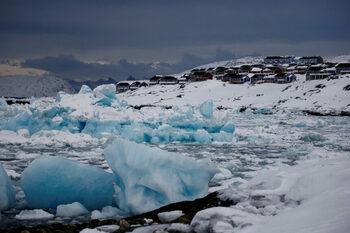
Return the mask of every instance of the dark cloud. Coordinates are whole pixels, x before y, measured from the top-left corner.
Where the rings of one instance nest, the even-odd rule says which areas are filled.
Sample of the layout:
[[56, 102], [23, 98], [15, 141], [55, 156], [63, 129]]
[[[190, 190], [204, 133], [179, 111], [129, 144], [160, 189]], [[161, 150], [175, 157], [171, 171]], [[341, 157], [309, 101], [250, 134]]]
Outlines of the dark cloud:
[[42, 69], [50, 72], [66, 79], [83, 80], [89, 79], [94, 80], [109, 78], [112, 78], [116, 80], [126, 80], [130, 75], [138, 79], [150, 78], [152, 76], [158, 74], [175, 74], [192, 68], [196, 66], [215, 61], [231, 59], [235, 58], [235, 55], [226, 51], [218, 50], [216, 56], [212, 58], [202, 58], [189, 54], [185, 54], [180, 62], [173, 64], [165, 63], [165, 62], [154, 64], [156, 63], [132, 63], [124, 59], [121, 60], [116, 64], [87, 63], [80, 61], [71, 55], [62, 55], [55, 57], [47, 57], [36, 59], [28, 59], [22, 63], [22, 67], [28, 67]]
[[[56, 57], [60, 54], [72, 54], [82, 60], [96, 60], [101, 57], [117, 61], [123, 58], [135, 62], [144, 61], [145, 65], [137, 64], [137, 70], [148, 70], [147, 62], [156, 61], [178, 62], [186, 53], [195, 54], [192, 58], [187, 55], [179, 63], [202, 57], [214, 57], [218, 50], [236, 54], [257, 53], [267, 54], [286, 53], [297, 54], [300, 50], [322, 55], [332, 55], [350, 52], [350, 16], [348, 12], [350, 1], [344, 0], [295, 0], [291, 1], [269, 0], [255, 0], [237, 1], [225, 0], [217, 1], [207, 0], [199, 1], [181, 0], [175, 1], [153, 0], [145, 1], [138, 0], [92, 1], [88, 0], [80, 1], [61, 0], [57, 1], [35, 0], [1, 0], [0, 5], [0, 57], [27, 58]], [[126, 62], [123, 66], [134, 67]], [[331, 47], [338, 43], [336, 50]]]

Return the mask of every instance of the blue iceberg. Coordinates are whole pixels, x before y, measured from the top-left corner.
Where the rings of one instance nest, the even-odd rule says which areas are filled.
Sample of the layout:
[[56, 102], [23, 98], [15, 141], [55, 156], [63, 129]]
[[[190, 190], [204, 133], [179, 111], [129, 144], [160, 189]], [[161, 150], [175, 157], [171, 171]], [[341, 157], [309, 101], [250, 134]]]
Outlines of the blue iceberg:
[[1, 162], [0, 165], [0, 211], [8, 209], [14, 206], [15, 200], [15, 195], [13, 187], [9, 178], [5, 170], [2, 166]]
[[209, 118], [213, 117], [213, 101], [211, 100], [207, 100], [209, 101], [206, 101], [199, 106], [199, 108], [201, 115], [207, 118]]
[[55, 208], [59, 205], [68, 204], [75, 202], [79, 202], [89, 209], [99, 209], [112, 204], [114, 191], [113, 186], [113, 175], [104, 171], [101, 168], [95, 167], [71, 160], [65, 158], [49, 156], [43, 156], [36, 159], [26, 168], [22, 174], [21, 182], [21, 186], [26, 196], [26, 200], [29, 207], [42, 209], [47, 208]]
[[115, 176], [116, 203], [121, 210], [131, 214], [137, 214], [149, 211], [170, 203], [187, 200], [192, 200], [206, 195], [208, 191], [208, 184], [216, 170], [210, 167], [208, 161], [198, 161], [180, 154], [164, 151], [158, 148], [153, 148], [140, 144], [117, 138], [109, 145], [104, 150], [105, 157]]

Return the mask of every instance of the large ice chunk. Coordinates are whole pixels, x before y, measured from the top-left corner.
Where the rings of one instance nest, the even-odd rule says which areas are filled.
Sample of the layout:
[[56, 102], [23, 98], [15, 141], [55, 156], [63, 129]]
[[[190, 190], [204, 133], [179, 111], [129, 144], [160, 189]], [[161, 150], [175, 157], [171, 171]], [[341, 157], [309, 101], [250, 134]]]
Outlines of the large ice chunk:
[[5, 210], [13, 206], [15, 202], [15, 194], [10, 180], [5, 170], [0, 163], [0, 211], [3, 210]]
[[106, 84], [98, 86], [93, 90], [95, 96], [97, 97], [100, 93], [101, 94], [109, 98], [114, 99], [117, 97], [115, 96], [116, 90], [116, 86], [113, 84]]
[[48, 156], [43, 156], [36, 159], [26, 168], [22, 174], [21, 185], [26, 196], [26, 200], [29, 207], [36, 208], [55, 208], [61, 204], [67, 204], [75, 202], [79, 202], [89, 209], [99, 209], [105, 206], [112, 204], [114, 190], [113, 189], [113, 175], [102, 170], [101, 168], [95, 167], [64, 158]]
[[201, 115], [207, 118], [211, 118], [213, 115], [213, 101], [211, 100], [210, 100], [203, 102], [199, 107], [199, 108]]
[[215, 172], [215, 170], [209, 166], [208, 161], [196, 161], [191, 158], [175, 153], [168, 152], [157, 148], [152, 148], [145, 145], [132, 142], [117, 138], [109, 145], [104, 150], [105, 157], [110, 167], [114, 172], [116, 184], [116, 202], [120, 209], [131, 214], [136, 214], [152, 210], [164, 205], [174, 202], [186, 200], [192, 200], [206, 195], [208, 190], [208, 184]]

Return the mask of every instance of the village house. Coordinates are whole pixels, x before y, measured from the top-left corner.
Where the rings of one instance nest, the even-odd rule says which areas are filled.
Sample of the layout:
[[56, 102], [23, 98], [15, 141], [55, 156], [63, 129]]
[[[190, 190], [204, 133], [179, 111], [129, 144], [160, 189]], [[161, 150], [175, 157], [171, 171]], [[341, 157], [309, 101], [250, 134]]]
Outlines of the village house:
[[306, 80], [315, 80], [328, 78], [331, 74], [328, 72], [326, 72], [324, 71], [322, 66], [320, 65], [313, 65], [309, 67], [306, 72]]
[[250, 71], [250, 73], [259, 74], [263, 73], [262, 72], [262, 69], [258, 67], [253, 67]]
[[238, 74], [243, 75], [247, 75], [250, 71], [252, 69], [251, 65], [242, 65], [239, 67]]
[[296, 77], [293, 73], [291, 74], [283, 73], [279, 73], [274, 76], [275, 80], [274, 79], [275, 83], [283, 84], [281, 83], [289, 83], [295, 81], [296, 81]]
[[302, 57], [301, 56], [298, 60], [297, 58], [297, 62], [303, 64], [318, 64], [323, 63], [323, 58], [320, 56], [306, 56]]
[[350, 63], [340, 63], [335, 66], [335, 67], [337, 71], [337, 73], [343, 74], [347, 74], [350, 73]]
[[250, 76], [251, 75], [246, 75], [250, 78], [250, 82], [253, 84], [259, 84], [264, 82], [263, 79], [264, 79], [264, 75], [262, 74], [253, 74]]
[[150, 78], [149, 85], [155, 85], [159, 84], [160, 79], [164, 76], [155, 75], [157, 76], [152, 76], [154, 77]]
[[233, 73], [231, 74], [227, 74], [229, 79], [228, 80], [229, 83], [234, 84], [242, 84], [246, 82], [249, 82], [250, 80], [247, 75], [241, 75]]
[[130, 84], [129, 89], [131, 90], [135, 90], [141, 87], [144, 87], [148, 86], [148, 82], [144, 80], [138, 80], [140, 81], [135, 81]]
[[308, 66], [304, 65], [297, 65], [295, 68], [296, 73], [295, 71], [295, 73], [301, 74], [305, 74], [308, 68]]
[[174, 85], [178, 83], [178, 79], [176, 77], [172, 76], [165, 76], [159, 79], [159, 84], [162, 85]]
[[212, 77], [214, 76], [210, 73], [203, 71], [198, 71], [191, 74], [190, 73], [191, 78], [190, 79], [191, 82], [204, 81], [210, 79], [214, 78]]
[[293, 56], [269, 56], [265, 58], [264, 61], [265, 64], [277, 64], [290, 63], [295, 62], [295, 60]]
[[117, 83], [116, 86], [116, 91], [117, 93], [121, 93], [126, 91], [130, 89], [130, 81], [121, 81]]
[[179, 78], [178, 79], [178, 84], [181, 84], [179, 85], [184, 84], [185, 84], [190, 82], [191, 76], [187, 74], [184, 75]]

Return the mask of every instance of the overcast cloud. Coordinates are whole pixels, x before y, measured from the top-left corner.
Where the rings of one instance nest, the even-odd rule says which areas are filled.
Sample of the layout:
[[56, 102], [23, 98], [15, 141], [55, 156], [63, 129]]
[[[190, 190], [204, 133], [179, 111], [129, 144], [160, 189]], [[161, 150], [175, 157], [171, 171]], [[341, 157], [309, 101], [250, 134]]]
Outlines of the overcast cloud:
[[[132, 1], [88, 1], [71, 1], [67, 0], [51, 1], [1, 0], [0, 5], [0, 58], [9, 58], [32, 59], [25, 62], [25, 65], [48, 66], [47, 62], [56, 60], [68, 65], [61, 60], [71, 61], [70, 72], [74, 64], [81, 69], [81, 73], [94, 74], [103, 76], [115, 71], [115, 76], [124, 75], [133, 71], [126, 68], [136, 69], [137, 76], [150, 75], [149, 67], [151, 62], [163, 62], [165, 72], [171, 71], [219, 58], [227, 58], [231, 55], [240, 56], [251, 54], [270, 55], [275, 54], [316, 55], [326, 56], [346, 54], [350, 53], [350, 16], [348, 12], [350, 8], [350, 2], [345, 0], [314, 0], [308, 1], [304, 0], [284, 1], [279, 0], [211, 1], [168, 1], [164, 0]], [[113, 64], [104, 66], [96, 64], [86, 64], [80, 61], [96, 61], [103, 60]], [[67, 68], [56, 66], [56, 73], [67, 73]], [[194, 60], [187, 59], [192, 54]]]

